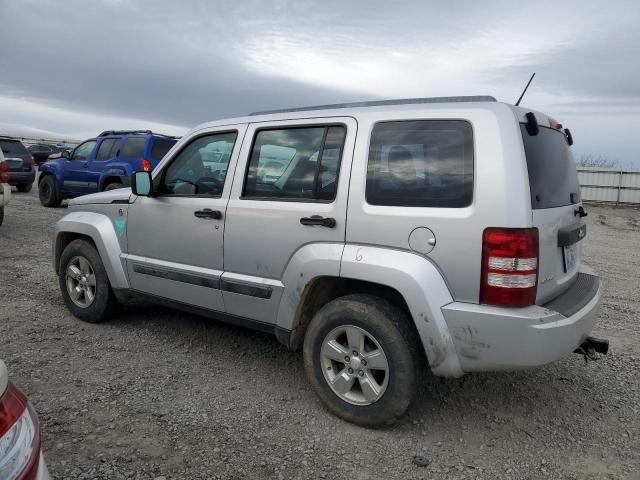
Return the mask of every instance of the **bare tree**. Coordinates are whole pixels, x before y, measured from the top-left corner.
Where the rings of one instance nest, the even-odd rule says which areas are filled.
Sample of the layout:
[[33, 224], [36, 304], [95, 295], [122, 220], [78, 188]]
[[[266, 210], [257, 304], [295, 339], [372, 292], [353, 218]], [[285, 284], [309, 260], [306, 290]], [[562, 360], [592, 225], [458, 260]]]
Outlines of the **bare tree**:
[[601, 155], [587, 154], [582, 154], [576, 161], [577, 165], [581, 167], [587, 167], [610, 168], [618, 168], [620, 165], [618, 160], [608, 158]]

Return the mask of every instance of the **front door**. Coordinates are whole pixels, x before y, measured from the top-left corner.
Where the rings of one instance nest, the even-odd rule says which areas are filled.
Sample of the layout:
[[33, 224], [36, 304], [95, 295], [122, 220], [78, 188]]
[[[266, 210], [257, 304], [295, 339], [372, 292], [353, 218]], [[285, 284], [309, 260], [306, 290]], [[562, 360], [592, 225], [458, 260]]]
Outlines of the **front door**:
[[128, 211], [127, 239], [128, 243], [127, 266], [131, 287], [139, 291], [191, 305], [223, 312], [224, 308], [220, 286], [220, 279], [223, 269], [223, 240], [227, 202], [231, 188], [232, 173], [236, 162], [239, 148], [246, 126], [240, 125], [198, 132], [188, 139], [177, 152], [154, 172], [154, 188], [158, 193], [153, 197], [137, 197]]
[[69, 160], [64, 162], [63, 191], [75, 194], [84, 194], [88, 193], [88, 164], [96, 145], [96, 140], [90, 140], [81, 144], [75, 148]]
[[[319, 243], [344, 244], [349, 175], [357, 122], [352, 118], [338, 118], [303, 120], [250, 124], [242, 150], [227, 211], [225, 230], [225, 272], [223, 276], [223, 296], [228, 313], [268, 323], [274, 323], [283, 288], [282, 278], [289, 261], [303, 248]], [[342, 249], [336, 248], [335, 266], [339, 265]]]

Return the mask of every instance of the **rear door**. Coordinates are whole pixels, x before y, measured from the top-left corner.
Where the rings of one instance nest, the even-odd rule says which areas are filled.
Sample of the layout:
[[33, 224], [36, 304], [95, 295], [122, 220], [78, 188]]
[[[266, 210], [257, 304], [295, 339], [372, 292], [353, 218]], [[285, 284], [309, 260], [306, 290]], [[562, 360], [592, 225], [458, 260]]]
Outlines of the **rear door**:
[[528, 134], [525, 125], [521, 123], [521, 130], [527, 163], [531, 195], [533, 225], [539, 229], [539, 261], [537, 303], [544, 303], [558, 295], [569, 287], [577, 273], [582, 257], [582, 241], [586, 234], [586, 226], [580, 214], [581, 198], [575, 163], [564, 133], [560, 130], [540, 126], [538, 135], [532, 136]]
[[94, 157], [89, 161], [87, 169], [87, 178], [89, 191], [98, 191], [99, 187], [99, 179], [108, 162], [116, 158], [121, 137], [113, 137], [111, 138], [105, 138], [101, 139]]
[[[267, 323], [274, 323], [283, 288], [282, 276], [290, 260], [301, 248], [314, 243], [344, 244], [349, 175], [357, 122], [352, 118], [340, 117], [336, 118], [286, 121], [253, 124], [249, 126], [236, 172], [225, 224], [223, 294], [225, 306], [228, 313]], [[210, 155], [211, 167], [214, 172], [220, 159], [220, 155]], [[339, 265], [341, 255], [336, 253], [335, 266]]]

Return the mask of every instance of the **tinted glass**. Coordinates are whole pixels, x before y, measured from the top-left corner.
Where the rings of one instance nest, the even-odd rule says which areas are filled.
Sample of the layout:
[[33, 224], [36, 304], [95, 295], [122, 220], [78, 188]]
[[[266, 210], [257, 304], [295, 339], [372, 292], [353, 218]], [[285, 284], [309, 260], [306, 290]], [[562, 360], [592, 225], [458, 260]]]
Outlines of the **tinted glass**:
[[317, 127], [276, 129], [260, 131], [256, 134], [244, 190], [244, 197], [255, 198], [304, 199], [313, 200], [333, 200], [335, 196], [340, 163], [346, 130], [343, 126], [324, 127]]
[[[560, 131], [543, 127], [539, 129], [538, 135], [532, 136], [527, 133], [525, 125], [521, 124], [521, 130], [525, 151], [529, 176], [532, 209], [543, 209], [570, 205], [580, 201], [580, 190], [575, 163], [564, 134]], [[572, 193], [574, 197], [572, 202]]]
[[76, 148], [73, 154], [73, 160], [86, 160], [92, 152], [95, 145], [97, 141], [89, 141], [82, 144]]
[[151, 157], [157, 161], [161, 160], [177, 141], [176, 139], [155, 138], [151, 151]]
[[471, 125], [465, 121], [453, 120], [420, 120], [378, 123], [373, 129], [369, 153], [366, 193], [367, 202], [374, 205], [404, 206], [413, 207], [464, 207], [471, 204], [473, 193], [473, 138]]
[[208, 135], [197, 138], [184, 148], [171, 163], [166, 170], [162, 185], [163, 194], [221, 196], [228, 168], [230, 158], [237, 136], [237, 132], [223, 133]]
[[10, 154], [28, 154], [28, 152], [21, 142], [17, 141], [9, 140], [0, 140], [0, 147], [5, 155]]
[[119, 139], [106, 139], [102, 141], [100, 145], [96, 154], [96, 161], [103, 161], [108, 160], [114, 157], [117, 144], [119, 143]]
[[121, 157], [125, 157], [142, 158], [144, 155], [145, 137], [130, 137], [126, 139], [121, 152]]

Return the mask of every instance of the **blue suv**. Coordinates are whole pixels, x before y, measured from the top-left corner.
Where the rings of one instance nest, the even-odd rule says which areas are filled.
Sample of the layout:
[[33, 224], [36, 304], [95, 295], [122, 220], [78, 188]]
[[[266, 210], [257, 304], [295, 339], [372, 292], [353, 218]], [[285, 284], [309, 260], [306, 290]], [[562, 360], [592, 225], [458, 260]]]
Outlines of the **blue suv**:
[[47, 207], [58, 207], [63, 199], [76, 197], [81, 195], [130, 186], [130, 177], [135, 171], [146, 170], [151, 171], [178, 140], [178, 137], [163, 135], [147, 130], [136, 130], [134, 131], [105, 131], [95, 138], [87, 140], [76, 147], [71, 153], [63, 152], [60, 158], [49, 160], [40, 166], [40, 175], [38, 181], [40, 203]]

